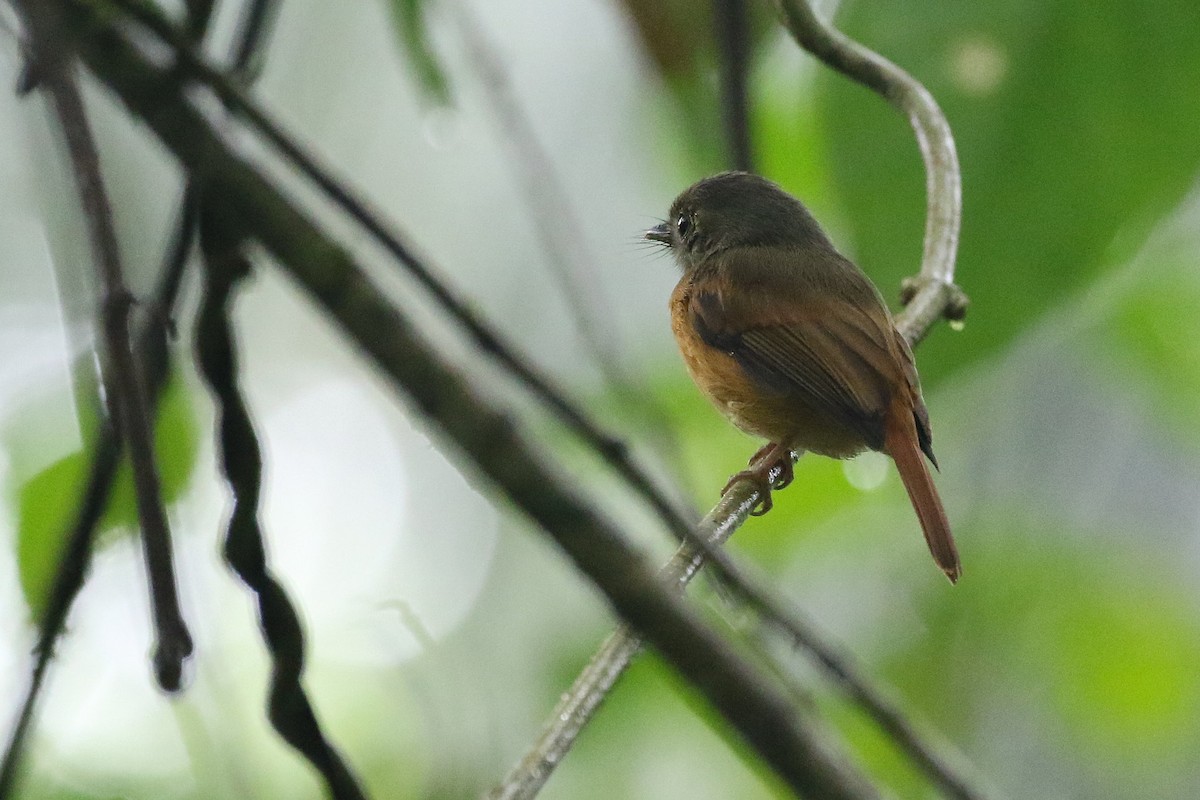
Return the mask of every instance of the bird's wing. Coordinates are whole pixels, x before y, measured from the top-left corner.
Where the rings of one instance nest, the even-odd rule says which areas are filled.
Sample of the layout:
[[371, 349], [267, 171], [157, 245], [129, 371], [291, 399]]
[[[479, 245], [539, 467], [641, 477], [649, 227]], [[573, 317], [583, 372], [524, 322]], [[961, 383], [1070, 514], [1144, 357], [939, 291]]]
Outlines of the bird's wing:
[[721, 268], [695, 280], [689, 307], [692, 323], [703, 342], [730, 354], [753, 380], [768, 391], [793, 395], [861, 434], [868, 445], [876, 449], [883, 447], [883, 420], [893, 389], [906, 379], [903, 357], [897, 351], [895, 328], [879, 294], [857, 268], [829, 250], [805, 255], [828, 260], [798, 268], [796, 253], [763, 248], [726, 252]]

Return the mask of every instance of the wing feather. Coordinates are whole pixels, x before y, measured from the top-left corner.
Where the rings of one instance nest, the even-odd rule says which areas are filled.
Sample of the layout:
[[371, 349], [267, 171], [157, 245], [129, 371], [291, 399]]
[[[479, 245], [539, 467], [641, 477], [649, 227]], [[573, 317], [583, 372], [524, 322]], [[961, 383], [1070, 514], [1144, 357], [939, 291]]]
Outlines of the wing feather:
[[[689, 306], [693, 325], [703, 341], [730, 354], [752, 379], [768, 391], [791, 395], [859, 432], [870, 447], [881, 448], [884, 437], [883, 417], [890, 400], [891, 388], [909, 378], [897, 350], [895, 328], [878, 292], [855, 267], [831, 251], [814, 254], [830, 260], [817, 270], [797, 269], [795, 253], [759, 248], [729, 254], [716, 272], [696, 282]], [[732, 284], [737, 290], [721, 290]]]

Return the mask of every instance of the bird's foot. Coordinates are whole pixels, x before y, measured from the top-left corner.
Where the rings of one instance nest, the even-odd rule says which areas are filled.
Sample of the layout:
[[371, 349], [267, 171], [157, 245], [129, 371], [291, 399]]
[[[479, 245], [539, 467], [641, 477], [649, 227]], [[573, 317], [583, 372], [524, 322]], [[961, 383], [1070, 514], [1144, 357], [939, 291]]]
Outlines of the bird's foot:
[[768, 443], [754, 454], [750, 460], [748, 468], [733, 475], [722, 490], [722, 497], [739, 481], [746, 480], [755, 483], [759, 496], [759, 501], [749, 513], [754, 516], [765, 515], [773, 506], [771, 495], [772, 489], [783, 489], [792, 482], [794, 477], [792, 453], [789, 447], [776, 443]]

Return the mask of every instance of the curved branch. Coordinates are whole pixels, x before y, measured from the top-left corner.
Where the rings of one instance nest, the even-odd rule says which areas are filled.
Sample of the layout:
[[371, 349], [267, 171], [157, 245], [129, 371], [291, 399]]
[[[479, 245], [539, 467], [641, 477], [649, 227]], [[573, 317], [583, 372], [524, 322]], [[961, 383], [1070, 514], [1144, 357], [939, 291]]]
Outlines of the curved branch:
[[819, 18], [809, 3], [802, 0], [776, 0], [788, 29], [799, 44], [830, 67], [877, 92], [907, 117], [915, 133], [926, 168], [927, 210], [925, 244], [921, 275], [948, 283], [953, 280], [961, 211], [960, 172], [953, 137], [948, 123], [933, 97], [921, 83], [895, 64], [846, 36]]
[[[519, 101], [509, 69], [484, 27], [466, 3], [458, 0], [448, 4], [451, 15], [455, 20], [469, 61], [487, 90], [485, 96], [502, 139], [511, 152], [511, 172], [518, 183], [538, 237], [582, 339], [606, 383], [621, 404], [642, 417], [661, 454], [676, 461], [680, 448], [667, 422], [667, 415], [640, 380], [620, 362], [617, 340], [610, 334], [611, 306], [595, 279], [602, 271], [586, 245], [586, 230], [551, 158], [539, 140], [530, 117]], [[680, 526], [677, 538], [683, 539], [686, 525]], [[674, 495], [683, 496], [676, 485]]]
[[219, 461], [233, 500], [223, 548], [226, 562], [253, 593], [256, 601], [260, 627], [272, 664], [267, 717], [279, 735], [319, 771], [333, 800], [365, 800], [365, 795], [349, 767], [325, 735], [302, 682], [305, 664], [305, 636], [297, 611], [268, 564], [259, 516], [263, 468], [261, 449], [240, 384], [241, 373], [234, 338], [232, 312], [237, 286], [253, 271], [236, 238], [227, 236], [227, 230], [211, 222], [213, 214], [206, 208], [201, 213], [199, 241], [205, 267], [200, 305], [195, 328], [196, 359], [200, 374], [213, 397], [217, 416]]
[[846, 36], [819, 18], [807, 0], [776, 0], [776, 4], [788, 29], [799, 45], [832, 68], [878, 93], [906, 117], [913, 129], [924, 162], [926, 177], [927, 212], [922, 263], [919, 274], [904, 283], [902, 297], [908, 311], [897, 318], [897, 326], [912, 345], [918, 342], [940, 316], [960, 321], [967, 311], [968, 299], [953, 282], [961, 218], [961, 176], [954, 140], [949, 124], [934, 98], [922, 84], [897, 65]]

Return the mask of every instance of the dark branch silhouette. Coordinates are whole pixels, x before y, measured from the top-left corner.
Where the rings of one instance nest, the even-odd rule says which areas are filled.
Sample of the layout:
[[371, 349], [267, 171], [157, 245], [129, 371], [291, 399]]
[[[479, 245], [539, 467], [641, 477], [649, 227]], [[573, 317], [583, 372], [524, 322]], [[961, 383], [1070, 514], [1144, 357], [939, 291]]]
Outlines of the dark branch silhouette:
[[196, 362], [217, 406], [220, 463], [234, 499], [223, 551], [227, 562], [255, 595], [260, 627], [271, 656], [272, 672], [267, 714], [276, 731], [320, 772], [334, 800], [362, 800], [365, 796], [350, 770], [323, 733], [301, 681], [305, 658], [305, 639], [300, 619], [285, 591], [268, 567], [262, 531], [258, 521], [262, 474], [261, 449], [238, 383], [239, 371], [230, 317], [236, 287], [252, 271], [235, 238], [226, 234], [209, 206], [201, 211], [200, 244], [205, 266], [203, 294], [195, 332]]
[[[29, 682], [0, 765], [0, 800], [10, 797], [57, 640], [61, 636], [69, 612], [87, 576], [94, 538], [112, 493], [122, 452], [122, 445], [111, 426], [102, 424], [94, 445], [84, 490], [49, 590], [46, 609], [40, 621]], [[184, 188], [171, 238], [164, 255], [157, 288], [146, 305], [150, 311], [139, 328], [134, 353], [140, 361], [152, 415], [156, 417], [158, 404], [169, 372], [170, 356], [168, 338], [180, 289], [195, 237], [199, 206], [196, 186], [190, 183]], [[233, 70], [251, 82], [257, 74], [277, 0], [250, 0], [237, 41]], [[200, 1], [189, 6], [187, 30], [196, 41], [202, 40], [211, 19], [212, 3]]]
[[100, 170], [99, 158], [69, 55], [61, 49], [48, 15], [25, 8], [27, 25], [39, 86], [48, 94], [63, 131], [89, 233], [99, 289], [98, 308], [102, 350], [102, 378], [108, 423], [130, 455], [156, 641], [153, 660], [157, 682], [164, 690], [174, 692], [180, 688], [184, 663], [194, 647], [179, 607], [169, 529], [154, 452], [150, 406], [146, 393], [146, 382], [133, 351], [129, 323], [133, 299], [125, 284], [111, 211]]

